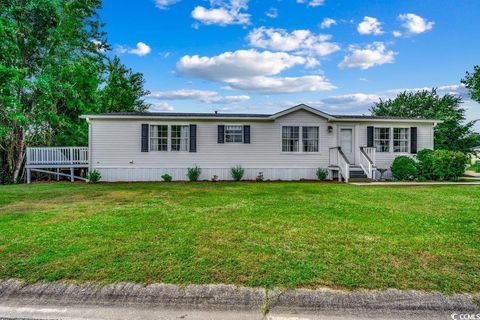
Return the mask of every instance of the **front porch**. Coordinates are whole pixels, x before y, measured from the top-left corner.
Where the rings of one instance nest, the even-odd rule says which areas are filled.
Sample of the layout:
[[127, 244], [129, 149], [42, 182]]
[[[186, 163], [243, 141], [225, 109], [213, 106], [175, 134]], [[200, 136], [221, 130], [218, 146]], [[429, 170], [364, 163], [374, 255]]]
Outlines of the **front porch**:
[[358, 179], [356, 178], [365, 179], [375, 179], [375, 175], [376, 167], [375, 163], [376, 153], [376, 148], [372, 147], [359, 147], [359, 154], [358, 163], [353, 163], [348, 159], [340, 146], [329, 148], [329, 163], [328, 170], [330, 179], [332, 179], [336, 176], [339, 182], [343, 180], [348, 183], [351, 178]]
[[[26, 154], [26, 165], [27, 183], [31, 183], [31, 172], [38, 172], [54, 175], [58, 181], [61, 176], [68, 177], [72, 182], [76, 179], [86, 181], [86, 178], [75, 174], [75, 169], [83, 169], [87, 170], [89, 167], [88, 147], [27, 147]], [[69, 174], [62, 173], [62, 170], [69, 170]]]

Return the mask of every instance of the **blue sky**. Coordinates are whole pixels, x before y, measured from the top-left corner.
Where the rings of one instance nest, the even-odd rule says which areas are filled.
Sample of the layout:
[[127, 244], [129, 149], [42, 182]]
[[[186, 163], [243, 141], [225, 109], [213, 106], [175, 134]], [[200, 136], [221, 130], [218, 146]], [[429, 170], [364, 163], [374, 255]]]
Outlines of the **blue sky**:
[[460, 79], [479, 62], [480, 42], [475, 40], [480, 32], [478, 17], [480, 2], [475, 0], [368, 1], [310, 0], [198, 0], [141, 0], [131, 1], [105, 0], [100, 15], [105, 24], [109, 42], [115, 53], [131, 68], [144, 74], [147, 87], [152, 93], [148, 100], [153, 103], [153, 110], [210, 112], [214, 110], [229, 112], [271, 113], [299, 103], [305, 103], [331, 113], [367, 113], [372, 102], [382, 98], [394, 96], [399, 90], [438, 86], [440, 93], [450, 92], [464, 96], [469, 119], [480, 118], [480, 106], [469, 100], [465, 89], [460, 86]]

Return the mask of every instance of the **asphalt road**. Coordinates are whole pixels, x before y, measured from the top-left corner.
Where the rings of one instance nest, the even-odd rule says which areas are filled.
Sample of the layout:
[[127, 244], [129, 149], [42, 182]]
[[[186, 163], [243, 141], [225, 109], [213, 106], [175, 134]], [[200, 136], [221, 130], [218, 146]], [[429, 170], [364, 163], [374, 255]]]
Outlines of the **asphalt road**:
[[451, 319], [453, 315], [449, 312], [401, 311], [356, 311], [352, 310], [346, 311], [326, 311], [311, 313], [279, 312], [273, 312], [264, 317], [257, 311], [235, 311], [205, 310], [181, 310], [151, 307], [119, 306], [73, 305], [55, 305], [51, 304], [45, 305], [26, 304], [22, 302], [9, 301], [0, 303], [0, 319], [38, 319], [93, 320], [120, 320], [127, 319], [131, 320], [140, 319], [144, 320], [183, 319], [209, 320], [226, 319], [238, 320], [249, 319], [292, 320], [310, 320], [371, 319]]

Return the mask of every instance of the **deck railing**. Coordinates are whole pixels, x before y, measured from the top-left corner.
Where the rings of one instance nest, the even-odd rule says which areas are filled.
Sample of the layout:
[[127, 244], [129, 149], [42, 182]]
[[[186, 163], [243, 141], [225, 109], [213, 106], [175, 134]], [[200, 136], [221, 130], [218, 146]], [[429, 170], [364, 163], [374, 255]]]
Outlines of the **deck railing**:
[[348, 182], [350, 177], [350, 164], [348, 160], [343, 152], [340, 147], [334, 147], [329, 149], [329, 161], [331, 166], [338, 166], [339, 170], [339, 174], [344, 178], [345, 182]]
[[375, 177], [375, 160], [374, 162], [376, 150], [375, 148], [367, 147], [360, 147], [360, 156], [359, 158], [360, 162], [360, 166], [367, 176], [367, 178], [372, 179]]
[[26, 151], [26, 166], [39, 165], [45, 166], [48, 165], [88, 165], [88, 147], [28, 147]]

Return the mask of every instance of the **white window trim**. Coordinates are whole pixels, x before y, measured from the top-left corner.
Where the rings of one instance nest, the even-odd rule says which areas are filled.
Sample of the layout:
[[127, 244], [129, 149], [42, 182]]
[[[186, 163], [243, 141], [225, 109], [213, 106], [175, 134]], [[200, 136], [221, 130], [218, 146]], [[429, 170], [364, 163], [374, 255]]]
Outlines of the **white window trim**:
[[[179, 153], [189, 153], [189, 150], [183, 151], [185, 150], [178, 151], [170, 149], [172, 145], [171, 141], [172, 137], [171, 131], [172, 132], [171, 126], [189, 126], [189, 123], [172, 123], [149, 123], [149, 152], [155, 152], [164, 153], [168, 152]], [[151, 141], [152, 139], [150, 135], [151, 133], [151, 127], [154, 126], [167, 126], [167, 150], [151, 150]], [[190, 134], [188, 134], [187, 145], [187, 149], [189, 149], [190, 143]]]
[[[229, 125], [224, 125], [224, 143], [227, 144], [243, 144], [244, 142], [244, 125], [242, 124], [227, 124]], [[227, 127], [240, 127], [241, 129], [241, 140], [240, 142], [236, 141], [227, 141]]]
[[[309, 125], [307, 124], [303, 125], [291, 124], [282, 124], [280, 127], [280, 153], [283, 154], [310, 154], [315, 155], [319, 153], [320, 151], [320, 145], [321, 129], [322, 127], [317, 124], [313, 124]], [[299, 129], [299, 146], [298, 151], [283, 151], [283, 127], [298, 127]], [[303, 127], [317, 127], [318, 129], [318, 146], [317, 150], [319, 151], [305, 152], [303, 150], [304, 145], [303, 142]]]
[[[188, 124], [169, 124], [169, 138], [168, 142], [169, 146], [168, 148], [169, 152], [180, 153], [185, 153], [189, 152], [190, 140], [190, 129]], [[187, 150], [172, 150], [172, 126], [185, 126], [188, 128], [187, 131]]]
[[[390, 132], [389, 145], [389, 151], [387, 152], [376, 151], [377, 153], [382, 154], [394, 154], [403, 155], [410, 154], [411, 146], [411, 128], [408, 126], [375, 126], [374, 129], [374, 148], [375, 146], [375, 129], [378, 128], [389, 128]], [[407, 145], [407, 151], [403, 152], [395, 152], [394, 149], [394, 128], [398, 128], [407, 129], [408, 134]]]

